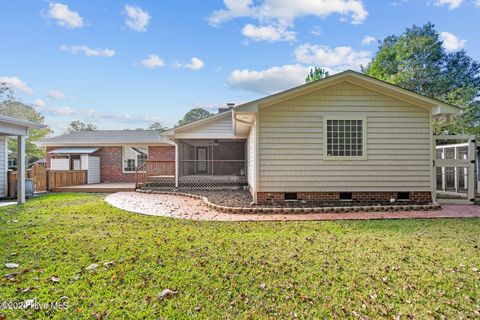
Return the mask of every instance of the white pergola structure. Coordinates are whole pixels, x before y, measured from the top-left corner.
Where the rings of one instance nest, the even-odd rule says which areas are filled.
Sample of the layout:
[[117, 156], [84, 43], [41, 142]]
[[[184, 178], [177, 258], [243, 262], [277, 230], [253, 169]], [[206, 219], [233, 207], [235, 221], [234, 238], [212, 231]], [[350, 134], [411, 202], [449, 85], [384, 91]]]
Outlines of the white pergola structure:
[[0, 189], [4, 196], [6, 195], [7, 185], [8, 157], [7, 142], [9, 138], [15, 138], [18, 140], [17, 159], [18, 178], [17, 181], [17, 202], [20, 204], [25, 202], [25, 183], [26, 165], [25, 142], [29, 129], [34, 128], [43, 128], [46, 126], [39, 124], [7, 116], [0, 115], [0, 159], [1, 157], [0, 166]]
[[[453, 168], [441, 167], [441, 175], [442, 179], [441, 190], [447, 191], [447, 176], [450, 174], [453, 180], [453, 191], [457, 193], [461, 190], [468, 190], [467, 181], [467, 167], [451, 167]], [[469, 143], [458, 143], [460, 144], [440, 145], [436, 147], [438, 153], [437, 155], [437, 159], [466, 160], [468, 157], [468, 153]], [[446, 169], [451, 169], [452, 172], [448, 174]]]

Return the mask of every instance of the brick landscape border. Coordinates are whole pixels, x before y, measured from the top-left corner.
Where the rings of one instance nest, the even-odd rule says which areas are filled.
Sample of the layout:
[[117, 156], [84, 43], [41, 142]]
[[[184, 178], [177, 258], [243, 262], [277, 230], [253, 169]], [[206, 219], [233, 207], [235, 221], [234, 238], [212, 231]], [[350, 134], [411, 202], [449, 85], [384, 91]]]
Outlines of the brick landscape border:
[[358, 212], [384, 212], [407, 211], [418, 211], [437, 210], [442, 209], [440, 205], [436, 203], [423, 205], [407, 204], [409, 205], [394, 205], [360, 206], [330, 207], [231, 207], [218, 205], [209, 201], [207, 197], [181, 192], [146, 190], [137, 189], [136, 192], [140, 193], [151, 194], [176, 195], [202, 200], [204, 204], [208, 207], [224, 213], [245, 214], [249, 213], [266, 214], [289, 214], [312, 213], [335, 213]]

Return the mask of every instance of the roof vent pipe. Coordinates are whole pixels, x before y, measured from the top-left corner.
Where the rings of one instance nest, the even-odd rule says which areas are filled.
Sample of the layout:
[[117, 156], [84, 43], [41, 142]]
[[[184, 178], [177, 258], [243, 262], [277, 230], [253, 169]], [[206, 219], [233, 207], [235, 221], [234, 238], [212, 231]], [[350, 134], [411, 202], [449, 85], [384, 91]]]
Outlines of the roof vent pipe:
[[227, 103], [227, 107], [222, 107], [218, 108], [218, 113], [221, 113], [229, 111], [233, 109], [235, 105], [235, 103]]

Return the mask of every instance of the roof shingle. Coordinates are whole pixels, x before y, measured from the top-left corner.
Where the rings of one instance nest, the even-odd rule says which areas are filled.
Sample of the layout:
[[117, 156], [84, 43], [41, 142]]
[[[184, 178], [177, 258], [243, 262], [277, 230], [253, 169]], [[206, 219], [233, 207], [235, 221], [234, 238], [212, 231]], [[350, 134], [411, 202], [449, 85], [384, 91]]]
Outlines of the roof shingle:
[[161, 143], [172, 144], [164, 137], [160, 136], [159, 131], [153, 130], [96, 130], [92, 131], [82, 131], [71, 133], [61, 135], [44, 139], [38, 142], [43, 145], [68, 144], [82, 144], [86, 145], [93, 144], [97, 145], [100, 144], [106, 145], [111, 144], [156, 144]]

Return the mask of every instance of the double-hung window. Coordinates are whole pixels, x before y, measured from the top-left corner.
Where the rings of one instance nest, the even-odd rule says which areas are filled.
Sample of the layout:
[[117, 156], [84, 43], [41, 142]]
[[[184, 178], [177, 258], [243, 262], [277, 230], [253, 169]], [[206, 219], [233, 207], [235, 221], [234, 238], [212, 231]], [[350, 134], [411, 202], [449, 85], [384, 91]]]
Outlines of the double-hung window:
[[339, 159], [343, 160], [356, 159], [366, 159], [366, 117], [350, 116], [324, 116], [324, 159]]
[[148, 158], [148, 147], [123, 147], [123, 172], [135, 172], [137, 167], [144, 163]]

